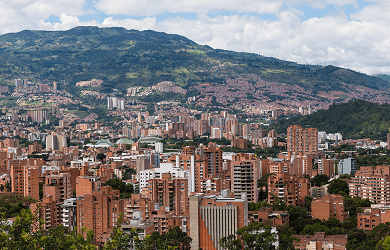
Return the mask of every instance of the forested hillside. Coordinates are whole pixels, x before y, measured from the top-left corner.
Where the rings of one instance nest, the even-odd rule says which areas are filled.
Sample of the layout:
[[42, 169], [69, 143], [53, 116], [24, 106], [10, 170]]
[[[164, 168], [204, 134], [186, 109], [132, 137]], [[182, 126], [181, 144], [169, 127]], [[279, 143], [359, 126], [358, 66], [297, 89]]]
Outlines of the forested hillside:
[[334, 133], [338, 132], [342, 134], [344, 138], [366, 138], [386, 140], [386, 136], [389, 131], [390, 125], [390, 104], [377, 104], [361, 100], [357, 100], [346, 103], [338, 104], [334, 104], [327, 110], [321, 110], [310, 115], [304, 116], [299, 116], [289, 119], [282, 119], [275, 125], [278, 132], [281, 133], [286, 133], [287, 127], [295, 124], [307, 127], [314, 127], [321, 131], [325, 131], [329, 133]]
[[254, 54], [211, 49], [211, 47], [199, 45], [192, 41], [182, 36], [150, 31], [139, 31], [120, 28], [77, 27], [67, 31], [25, 31], [7, 34], [0, 36], [0, 72], [10, 78], [15, 77], [26, 77], [30, 79], [56, 81], [65, 80], [71, 84], [65, 85], [59, 85], [59, 89], [66, 88], [72, 92], [76, 82], [94, 79], [104, 79], [103, 87], [118, 89], [122, 91], [131, 86], [151, 86], [163, 81], [172, 81], [183, 87], [187, 87], [202, 82], [224, 83], [226, 79], [242, 74], [254, 74], [267, 81], [298, 85], [312, 91], [323, 90], [339, 90], [343, 88], [339, 82], [350, 83], [376, 89], [388, 89], [389, 83], [381, 79], [356, 72], [350, 70], [332, 66], [324, 67], [316, 65], [303, 65]]

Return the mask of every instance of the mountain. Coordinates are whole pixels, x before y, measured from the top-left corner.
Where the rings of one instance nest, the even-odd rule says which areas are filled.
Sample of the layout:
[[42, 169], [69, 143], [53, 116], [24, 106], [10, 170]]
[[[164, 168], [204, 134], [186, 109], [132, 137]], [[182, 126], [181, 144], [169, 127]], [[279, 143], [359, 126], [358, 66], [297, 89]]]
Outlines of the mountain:
[[243, 75], [253, 75], [265, 81], [298, 86], [310, 91], [349, 91], [343, 84], [366, 87], [375, 90], [389, 90], [390, 83], [382, 79], [339, 67], [330, 66], [304, 65], [255, 54], [214, 49], [208, 46], [202, 46], [182, 36], [152, 31], [138, 31], [119, 28], [77, 27], [66, 31], [25, 31], [7, 34], [0, 36], [0, 73], [8, 77], [27, 77], [42, 81], [55, 81], [64, 80], [70, 83], [66, 86], [59, 86], [59, 88], [67, 88], [72, 92], [76, 91], [75, 86], [76, 82], [94, 79], [102, 79], [104, 88], [110, 89], [115, 88], [123, 92], [130, 86], [152, 86], [162, 81], [172, 81], [185, 88], [206, 82], [224, 84], [227, 79], [239, 77]]
[[289, 119], [282, 119], [276, 123], [276, 128], [279, 133], [285, 133], [289, 125], [300, 125], [304, 127], [312, 127], [316, 128], [320, 131], [325, 131], [328, 133], [341, 133], [344, 138], [350, 138], [354, 139], [363, 138], [368, 138], [386, 141], [390, 126], [390, 104], [378, 104], [362, 100], [355, 100], [347, 103], [337, 104], [333, 104], [326, 110], [321, 110], [310, 115], [294, 117]]

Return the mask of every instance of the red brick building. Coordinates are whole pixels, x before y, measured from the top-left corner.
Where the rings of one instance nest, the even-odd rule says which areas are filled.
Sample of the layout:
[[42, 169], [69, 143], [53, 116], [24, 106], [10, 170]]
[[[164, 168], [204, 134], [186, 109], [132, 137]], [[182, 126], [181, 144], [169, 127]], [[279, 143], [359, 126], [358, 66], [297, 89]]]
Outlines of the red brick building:
[[25, 197], [29, 196], [39, 201], [39, 175], [40, 171], [38, 167], [32, 166], [20, 166], [22, 165], [15, 166], [11, 165], [11, 191], [24, 196]]
[[347, 250], [346, 246], [348, 237], [348, 235], [327, 235], [326, 236], [324, 232], [316, 232], [315, 235], [296, 235], [292, 236], [295, 237], [299, 239], [299, 241], [294, 241], [294, 249], [307, 250]]
[[256, 211], [248, 211], [248, 218], [251, 224], [252, 223], [256, 222], [261, 223], [274, 227], [281, 225], [286, 224], [288, 225], [289, 221], [289, 216], [287, 211], [273, 211], [273, 207], [264, 207]]
[[285, 201], [287, 205], [295, 205], [304, 203], [305, 196], [309, 195], [310, 183], [308, 178], [301, 178], [294, 175], [284, 174], [275, 174], [268, 177], [268, 190], [269, 194], [268, 199], [268, 203], [273, 204], [276, 198], [281, 199]]
[[345, 212], [343, 196], [335, 194], [329, 194], [325, 196], [324, 197], [314, 198], [311, 205], [311, 214], [313, 217], [313, 219], [327, 220], [330, 218], [335, 218], [342, 222], [348, 219], [349, 215], [348, 212]]
[[115, 226], [119, 217], [119, 215], [124, 213], [124, 202], [119, 198], [120, 194], [118, 190], [114, 190], [109, 186], [103, 186], [100, 191], [93, 192], [77, 198], [77, 227], [79, 231], [83, 227], [87, 229], [93, 230], [97, 244], [103, 244], [110, 236], [112, 230]]
[[357, 228], [360, 229], [367, 230], [371, 230], [373, 229], [380, 224], [390, 222], [390, 212], [389, 207], [385, 206], [372, 205], [372, 207], [370, 208], [362, 208], [364, 209], [363, 213], [358, 213], [357, 216]]
[[359, 197], [363, 199], [368, 198], [372, 203], [386, 205], [390, 205], [390, 196], [388, 188], [390, 184], [390, 166], [374, 166], [372, 167], [362, 167], [356, 172], [354, 177], [349, 181], [349, 191], [351, 197]]

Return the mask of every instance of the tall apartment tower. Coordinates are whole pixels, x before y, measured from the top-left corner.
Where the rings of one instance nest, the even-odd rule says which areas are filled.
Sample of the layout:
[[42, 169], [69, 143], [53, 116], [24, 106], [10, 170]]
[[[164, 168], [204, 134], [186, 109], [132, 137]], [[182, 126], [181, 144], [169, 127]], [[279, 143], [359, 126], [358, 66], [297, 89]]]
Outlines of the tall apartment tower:
[[295, 206], [295, 205], [304, 203], [305, 196], [309, 195], [310, 183], [308, 178], [300, 178], [294, 175], [281, 173], [277, 174], [271, 175], [268, 178], [268, 193], [269, 191], [268, 203], [273, 204], [276, 197], [285, 201], [287, 205], [291, 205]]
[[28, 115], [34, 123], [35, 122], [42, 123], [44, 121], [48, 118], [48, 112], [45, 110], [36, 110], [32, 111], [28, 111]]
[[67, 141], [65, 136], [63, 135], [55, 135], [51, 134], [53, 135], [48, 135], [46, 138], [46, 150], [59, 150], [62, 148], [67, 146]]
[[238, 229], [248, 225], [248, 203], [244, 193], [242, 199], [229, 198], [226, 196], [218, 196], [214, 195], [206, 196], [203, 194], [197, 194], [190, 197], [190, 230], [189, 235], [192, 239], [191, 245], [191, 249], [222, 249], [219, 245], [219, 241], [220, 239], [229, 235], [235, 234]]
[[343, 159], [342, 159], [339, 161], [337, 169], [338, 169], [338, 174], [342, 175], [345, 174], [355, 174], [357, 169], [357, 163], [356, 159], [355, 159], [351, 157]]
[[20, 79], [15, 79], [15, 88], [21, 88], [22, 86], [22, 80]]
[[73, 193], [72, 188], [72, 186], [70, 180], [71, 176], [70, 173], [60, 173], [57, 171], [52, 171], [50, 174], [45, 177], [45, 184], [43, 188], [44, 195], [49, 195], [55, 197], [55, 193], [52, 192], [55, 191], [53, 192], [59, 191], [59, 195], [55, 200], [60, 202], [64, 202], [67, 199], [71, 198]]
[[241, 154], [234, 155], [231, 164], [231, 189], [235, 198], [241, 198], [241, 193], [246, 193], [247, 198], [248, 202], [258, 202], [257, 184], [259, 177], [259, 168], [260, 166], [259, 159], [253, 155], [245, 154], [239, 153]]
[[28, 166], [16, 165], [18, 166], [11, 165], [11, 191], [24, 196], [25, 197], [31, 197], [39, 201], [39, 174], [40, 172], [38, 168], [33, 166]]
[[292, 152], [297, 154], [301, 153], [306, 154], [317, 154], [318, 152], [318, 130], [315, 128], [308, 128], [304, 129], [300, 126], [298, 125], [294, 125], [287, 128], [287, 151]]
[[222, 152], [221, 148], [217, 147], [201, 147], [196, 150], [196, 154], [202, 155], [202, 159], [207, 159], [207, 164], [208, 165], [204, 166], [203, 172], [205, 176], [204, 177], [210, 176], [211, 175], [215, 177], [219, 177], [222, 172], [222, 167], [223, 163], [222, 158]]
[[161, 179], [151, 179], [148, 181], [149, 193], [149, 197], [153, 204], [159, 204], [160, 207], [169, 207], [169, 211], [175, 212], [175, 215], [181, 215], [185, 216], [189, 214], [188, 201], [188, 179], [184, 178], [172, 178], [170, 173], [162, 173]]
[[90, 194], [86, 194], [77, 198], [77, 227], [79, 232], [83, 226], [88, 230], [93, 230], [95, 238], [97, 244], [104, 244], [106, 240], [110, 238], [110, 233], [115, 226], [120, 214], [124, 214], [123, 201], [119, 199], [120, 193], [118, 190], [114, 190], [109, 186], [103, 186], [101, 190]]
[[29, 88], [28, 87], [28, 80], [27, 79], [23, 79], [22, 82], [22, 87], [25, 89]]

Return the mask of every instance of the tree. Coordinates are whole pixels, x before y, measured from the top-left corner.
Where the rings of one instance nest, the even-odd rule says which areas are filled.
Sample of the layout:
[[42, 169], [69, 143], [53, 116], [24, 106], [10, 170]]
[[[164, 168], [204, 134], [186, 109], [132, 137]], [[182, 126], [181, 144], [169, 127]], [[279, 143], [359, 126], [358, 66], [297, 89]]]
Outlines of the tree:
[[390, 236], [386, 236], [384, 240], [380, 241], [378, 244], [377, 249], [390, 250]]
[[134, 192], [132, 184], [128, 183], [127, 184], [118, 178], [113, 178], [108, 180], [102, 185], [105, 186], [111, 186], [113, 190], [119, 190], [121, 198], [127, 198], [131, 196], [131, 192], [132, 194]]
[[313, 198], [312, 196], [305, 196], [304, 208], [308, 211], [311, 212], [311, 205]]
[[344, 197], [348, 196], [349, 192], [348, 183], [345, 181], [340, 179], [336, 179], [332, 181], [331, 181], [328, 187], [328, 193], [333, 194], [339, 194], [344, 196]]
[[103, 153], [99, 153], [96, 155], [96, 159], [102, 162], [103, 162], [103, 161], [106, 157], [107, 156]]
[[345, 211], [349, 212], [349, 216], [352, 218], [357, 216], [357, 213], [362, 212], [362, 207], [370, 207], [371, 205], [371, 203], [368, 198], [366, 199], [362, 199], [358, 197], [348, 198], [350, 197], [345, 197], [344, 200], [344, 205]]
[[303, 230], [306, 225], [311, 223], [311, 217], [308, 216], [308, 212], [303, 208], [299, 206], [295, 206], [289, 205], [287, 208], [287, 209], [289, 216], [289, 225], [298, 233], [299, 233]]
[[320, 175], [317, 175], [311, 179], [310, 180], [311, 183], [318, 187], [319, 187], [326, 184], [329, 181], [329, 177], [327, 175], [323, 174], [318, 174]]
[[272, 205], [264, 201], [261, 201], [256, 203], [252, 202], [249, 202], [248, 205], [248, 211], [258, 211], [260, 208], [265, 207], [271, 207]]
[[277, 241], [276, 234], [271, 231], [271, 227], [263, 224], [264, 223], [252, 223], [247, 226], [241, 228], [237, 230], [236, 235], [230, 235], [221, 239], [219, 243], [222, 248], [225, 248], [230, 250], [249, 249], [269, 250], [276, 249], [276, 246], [273, 244]]
[[190, 244], [192, 240], [187, 234], [183, 232], [177, 227], [173, 227], [169, 229], [168, 233], [164, 233], [160, 235], [158, 232], [154, 232], [150, 235], [146, 235], [144, 240], [142, 240], [137, 237], [135, 237], [134, 243], [135, 249], [140, 250], [144, 250], [167, 249], [171, 249], [188, 250], [191, 248]]
[[293, 246], [294, 241], [298, 241], [300, 240], [292, 235], [296, 235], [296, 231], [291, 227], [287, 225], [281, 225], [277, 227], [279, 242], [279, 249], [282, 250], [293, 250], [294, 248], [294, 244]]
[[110, 239], [106, 241], [106, 242], [102, 250], [122, 250], [133, 249], [133, 244], [134, 238], [136, 234], [135, 230], [131, 230], [130, 232], [124, 232], [121, 227], [121, 224], [123, 219], [123, 215], [121, 213], [120, 215], [115, 226], [113, 229], [110, 236]]
[[[29, 209], [24, 209], [15, 219], [13, 223], [11, 224], [7, 222], [4, 216], [0, 219], [0, 249], [57, 249], [62, 250], [73, 249], [92, 250], [97, 248], [93, 244], [94, 238], [94, 234], [92, 230], [86, 231], [83, 227], [80, 233], [78, 233], [76, 228], [70, 232], [64, 227], [62, 225], [45, 230], [39, 221], [37, 214], [33, 214]], [[83, 237], [85, 233], [87, 237]]]

